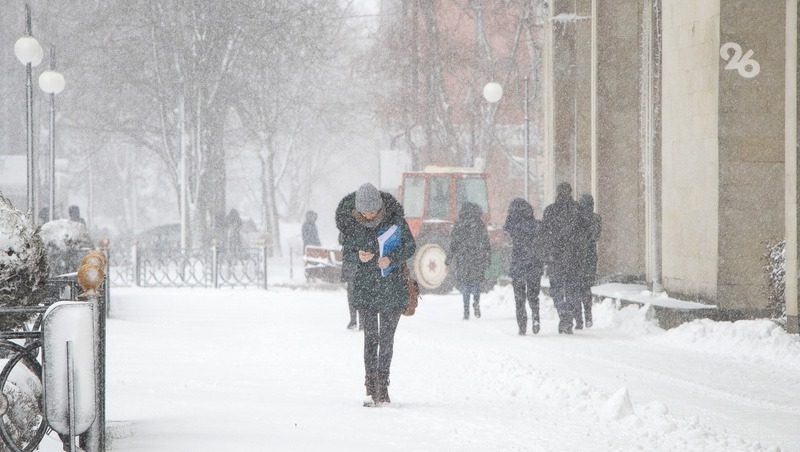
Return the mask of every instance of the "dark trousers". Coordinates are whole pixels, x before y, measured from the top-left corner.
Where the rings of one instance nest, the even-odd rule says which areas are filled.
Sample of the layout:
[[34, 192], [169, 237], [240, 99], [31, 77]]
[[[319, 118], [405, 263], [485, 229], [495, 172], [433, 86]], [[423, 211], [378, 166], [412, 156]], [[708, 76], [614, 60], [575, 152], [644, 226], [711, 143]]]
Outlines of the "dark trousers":
[[575, 325], [579, 327], [583, 326], [584, 322], [592, 322], [592, 298], [591, 287], [584, 286], [580, 288], [574, 314], [575, 318]]
[[559, 316], [559, 332], [571, 332], [572, 330], [574, 317], [576, 312], [580, 297], [580, 285], [573, 282], [551, 281], [551, 293], [554, 304]]
[[480, 283], [465, 283], [461, 289], [462, 290], [463, 302], [465, 311], [468, 311], [469, 306], [470, 296], [471, 296], [477, 306], [480, 300]]
[[[347, 282], [347, 296], [350, 318], [350, 325], [357, 325], [357, 311], [353, 304], [353, 282]], [[362, 321], [363, 324], [363, 318]]]
[[527, 328], [527, 310], [525, 306], [526, 300], [530, 306], [532, 321], [539, 322], [539, 296], [541, 281], [541, 275], [534, 275], [528, 278], [516, 278], [512, 280], [512, 284], [516, 306], [516, 317], [518, 324], [520, 333], [524, 333]]
[[393, 352], [394, 335], [402, 312], [381, 312], [369, 309], [362, 309], [361, 312], [364, 329], [364, 360], [366, 375], [378, 375], [388, 378]]

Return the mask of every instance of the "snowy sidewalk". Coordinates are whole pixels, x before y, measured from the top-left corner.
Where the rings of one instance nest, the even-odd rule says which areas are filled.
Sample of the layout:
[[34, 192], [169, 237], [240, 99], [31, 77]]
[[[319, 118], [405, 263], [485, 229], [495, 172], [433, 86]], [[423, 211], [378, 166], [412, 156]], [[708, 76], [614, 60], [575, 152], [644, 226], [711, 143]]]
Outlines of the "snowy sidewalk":
[[459, 295], [425, 296], [415, 317], [401, 319], [397, 334], [390, 392], [394, 402], [390, 408], [363, 409], [362, 335], [346, 330], [347, 312], [344, 292], [289, 290], [115, 289], [112, 317], [108, 325], [108, 420], [129, 422], [131, 435], [112, 442], [113, 451], [236, 451], [297, 450], [358, 451], [365, 450], [470, 451], [767, 450], [800, 451], [800, 341], [777, 330], [768, 322], [739, 322], [733, 324], [699, 321], [665, 332], [646, 319], [643, 310], [631, 306], [616, 312], [611, 302], [595, 305], [595, 328], [567, 337], [556, 334], [555, 314], [549, 298], [542, 302], [543, 330], [538, 336], [517, 337], [511, 289], [505, 286], [483, 297], [483, 319], [462, 321]]

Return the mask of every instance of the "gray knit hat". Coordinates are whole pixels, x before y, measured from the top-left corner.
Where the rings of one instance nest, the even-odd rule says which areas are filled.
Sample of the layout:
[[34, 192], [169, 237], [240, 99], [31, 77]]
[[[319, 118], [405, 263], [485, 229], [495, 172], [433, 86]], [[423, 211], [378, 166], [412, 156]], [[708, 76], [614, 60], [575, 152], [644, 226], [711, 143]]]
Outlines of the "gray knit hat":
[[382, 208], [383, 204], [380, 192], [370, 183], [365, 183], [356, 191], [355, 200], [355, 207], [358, 212], [377, 212]]

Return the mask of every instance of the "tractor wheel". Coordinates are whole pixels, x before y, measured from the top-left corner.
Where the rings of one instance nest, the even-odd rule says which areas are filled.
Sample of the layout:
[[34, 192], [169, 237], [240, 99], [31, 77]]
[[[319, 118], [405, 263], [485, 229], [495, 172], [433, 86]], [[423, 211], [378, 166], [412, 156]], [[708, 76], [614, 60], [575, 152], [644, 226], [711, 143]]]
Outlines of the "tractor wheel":
[[444, 247], [436, 242], [428, 242], [418, 248], [414, 256], [413, 263], [414, 276], [423, 292], [432, 293], [449, 293], [453, 287], [452, 279], [449, 275], [445, 262], [447, 255]]

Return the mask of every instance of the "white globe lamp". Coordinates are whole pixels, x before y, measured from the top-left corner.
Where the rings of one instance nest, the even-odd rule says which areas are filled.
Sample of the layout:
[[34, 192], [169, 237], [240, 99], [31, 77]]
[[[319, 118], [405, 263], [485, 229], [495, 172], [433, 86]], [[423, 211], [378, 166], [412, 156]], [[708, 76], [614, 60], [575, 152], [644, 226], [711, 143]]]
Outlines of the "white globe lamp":
[[64, 76], [59, 72], [51, 70], [47, 70], [42, 72], [38, 80], [40, 89], [47, 94], [58, 94], [63, 91], [65, 84]]
[[502, 85], [496, 82], [489, 82], [484, 86], [483, 91], [483, 96], [486, 101], [490, 103], [496, 103], [501, 99], [503, 94], [503, 90]]
[[17, 58], [23, 65], [31, 64], [31, 66], [37, 66], [42, 62], [43, 56], [43, 49], [37, 40], [31, 36], [23, 36], [17, 40], [14, 46], [14, 51]]

